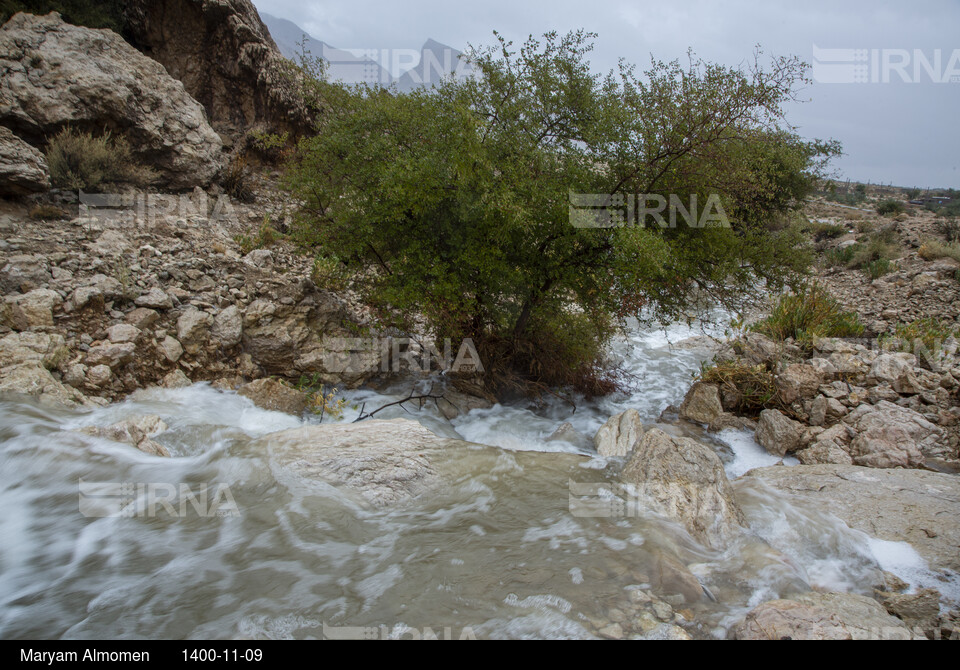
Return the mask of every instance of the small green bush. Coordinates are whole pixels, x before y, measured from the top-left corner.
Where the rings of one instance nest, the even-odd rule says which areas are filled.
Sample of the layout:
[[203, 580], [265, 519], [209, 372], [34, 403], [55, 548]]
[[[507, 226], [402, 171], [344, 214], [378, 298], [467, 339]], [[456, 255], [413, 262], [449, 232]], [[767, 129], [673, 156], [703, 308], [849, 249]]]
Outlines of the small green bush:
[[847, 228], [840, 224], [835, 224], [823, 222], [810, 222], [803, 227], [816, 243], [829, 239], [834, 239], [847, 233]]
[[65, 127], [49, 141], [46, 157], [54, 186], [74, 190], [90, 190], [106, 183], [126, 183], [142, 186], [154, 180], [156, 176], [153, 171], [137, 162], [127, 141], [121, 137], [113, 137], [109, 132], [99, 136]]
[[864, 272], [873, 280], [894, 271], [897, 267], [895, 263], [886, 258], [879, 258], [879, 259], [866, 263], [863, 267]]
[[947, 241], [951, 243], [960, 241], [960, 221], [953, 219], [943, 219], [938, 222], [938, 228], [942, 235], [943, 234]]
[[826, 264], [830, 267], [844, 267], [848, 266], [857, 251], [857, 245], [855, 244], [840, 248], [829, 249], [824, 253]]
[[854, 312], [848, 311], [822, 287], [813, 282], [796, 293], [783, 295], [769, 316], [753, 325], [751, 329], [774, 339], [782, 341], [791, 338], [799, 342], [811, 342], [814, 338], [835, 337], [858, 337], [863, 333], [864, 327]]
[[886, 200], [879, 202], [876, 208], [877, 213], [885, 216], [888, 215], [893, 215], [902, 213], [906, 210], [904, 203], [898, 200]]
[[[942, 321], [931, 317], [919, 319], [910, 323], [901, 323], [896, 325], [892, 334], [883, 334], [877, 339], [882, 349], [895, 349], [910, 352], [917, 352], [921, 349], [934, 354], [940, 350], [944, 341], [952, 337], [960, 337], [960, 331], [955, 323], [946, 320]], [[922, 347], [917, 345], [922, 342]]]
[[284, 237], [271, 225], [269, 217], [265, 217], [258, 230], [253, 235], [243, 234], [237, 235], [234, 239], [236, 243], [240, 246], [241, 253], [245, 255], [256, 249], [266, 248], [271, 246]]

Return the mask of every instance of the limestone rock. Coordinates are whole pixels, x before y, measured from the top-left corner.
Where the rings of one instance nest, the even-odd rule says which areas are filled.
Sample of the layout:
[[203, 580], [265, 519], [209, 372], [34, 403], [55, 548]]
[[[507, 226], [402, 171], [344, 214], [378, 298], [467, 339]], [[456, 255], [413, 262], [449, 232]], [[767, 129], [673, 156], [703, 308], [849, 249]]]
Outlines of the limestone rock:
[[159, 63], [142, 55], [111, 30], [95, 30], [67, 24], [54, 12], [43, 17], [19, 12], [0, 29], [0, 69], [5, 73], [0, 82], [0, 124], [7, 126], [25, 140], [38, 146], [66, 124], [118, 131], [127, 137], [134, 152], [147, 163], [162, 172], [168, 186], [176, 188], [209, 183], [218, 171], [222, 141], [208, 124], [203, 109]]
[[713, 422], [724, 412], [717, 385], [697, 382], [688, 391], [680, 408], [680, 417], [692, 422], [704, 424], [709, 424]]
[[942, 445], [943, 430], [928, 421], [919, 412], [884, 401], [880, 401], [868, 411], [858, 410], [854, 421], [848, 422], [857, 433], [850, 445], [850, 452], [855, 464], [880, 468], [905, 467], [921, 467], [925, 461], [924, 453], [935, 454]]
[[606, 457], [620, 457], [628, 455], [643, 435], [643, 427], [639, 413], [634, 409], [629, 409], [608, 419], [595, 435], [593, 441], [594, 446], [599, 454]]
[[90, 404], [81, 392], [58, 381], [37, 361], [19, 364], [3, 370], [0, 379], [0, 393], [13, 393], [27, 395], [37, 398], [41, 404], [53, 406], [64, 406], [73, 407]]
[[234, 134], [258, 123], [278, 132], [290, 129], [295, 135], [313, 128], [312, 116], [299, 93], [296, 78], [291, 79], [288, 67], [250, 0], [130, 0], [125, 7], [125, 28], [135, 45], [162, 64], [171, 75], [182, 82], [188, 92], [205, 107], [208, 118], [219, 133]]
[[800, 400], [813, 398], [824, 379], [815, 367], [810, 364], [791, 364], [775, 377], [775, 383], [782, 399], [788, 405]]
[[744, 520], [719, 458], [713, 451], [689, 438], [672, 437], [657, 428], [646, 432], [634, 450], [621, 475], [622, 481], [633, 486], [638, 494], [650, 502], [656, 511], [684, 525], [695, 539], [713, 548], [720, 548], [743, 529]]
[[960, 476], [919, 470], [879, 469], [839, 465], [802, 465], [789, 467], [770, 467], [754, 469], [739, 479], [755, 477], [776, 489], [804, 497], [813, 505], [840, 518], [849, 526], [884, 540], [908, 542], [930, 565], [931, 569], [960, 571], [960, 524], [955, 523], [960, 516]]
[[8, 128], [0, 126], [0, 196], [17, 196], [49, 190], [50, 186], [49, 169], [44, 155], [37, 149], [31, 146], [12, 133]]
[[107, 334], [109, 341], [116, 344], [129, 343], [135, 343], [139, 338], [142, 332], [137, 328], [128, 324], [117, 324], [107, 328]]
[[214, 320], [211, 315], [195, 308], [189, 308], [181, 314], [177, 322], [177, 337], [186, 352], [193, 355], [197, 354], [207, 342], [210, 328]]
[[242, 339], [242, 320], [239, 308], [235, 305], [231, 305], [223, 310], [215, 316], [211, 332], [213, 338], [224, 348], [230, 348], [240, 343]]
[[161, 289], [155, 287], [135, 299], [135, 304], [141, 307], [157, 310], [166, 310], [172, 308], [173, 304], [172, 300], [168, 294]]
[[85, 428], [80, 431], [86, 434], [130, 445], [148, 454], [165, 457], [170, 457], [169, 451], [162, 445], [149, 438], [167, 430], [167, 426], [158, 415], [146, 415], [130, 418], [105, 427], [93, 426]]
[[88, 366], [107, 365], [112, 371], [132, 361], [136, 351], [136, 345], [129, 342], [120, 344], [106, 343], [91, 347], [86, 355], [85, 362]]
[[441, 480], [435, 462], [451, 444], [467, 444], [457, 440], [440, 438], [416, 422], [404, 419], [370, 420], [358, 423], [312, 425], [271, 434], [255, 442], [269, 452], [272, 466], [307, 479], [318, 479], [343, 487], [375, 507], [384, 507], [405, 502], [439, 484]]
[[901, 621], [887, 614], [877, 602], [862, 595], [849, 593], [819, 593], [811, 592], [787, 599], [769, 601], [760, 605], [747, 614], [744, 620], [732, 629], [731, 634], [735, 639], [772, 640], [790, 639], [799, 640], [852, 639], [915, 639], [914, 633]]
[[768, 409], [761, 412], [756, 432], [756, 439], [768, 452], [781, 457], [798, 449], [801, 445], [801, 439], [803, 435], [803, 425], [783, 415], [778, 409]]
[[183, 354], [183, 348], [178, 340], [168, 335], [162, 341], [157, 344], [158, 350], [164, 357], [168, 361], [175, 364]]
[[299, 416], [306, 410], [308, 399], [306, 394], [271, 378], [263, 378], [244, 385], [238, 390], [238, 394], [250, 399], [259, 407], [267, 410], [283, 412]]

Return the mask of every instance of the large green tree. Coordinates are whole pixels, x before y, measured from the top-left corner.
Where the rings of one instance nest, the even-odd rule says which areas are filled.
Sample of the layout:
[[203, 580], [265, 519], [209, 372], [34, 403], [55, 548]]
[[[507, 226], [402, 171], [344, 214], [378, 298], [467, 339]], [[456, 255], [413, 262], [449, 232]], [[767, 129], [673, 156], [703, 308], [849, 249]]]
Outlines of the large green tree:
[[[569, 385], [587, 393], [601, 393], [613, 387], [602, 360], [603, 346], [627, 316], [669, 321], [683, 315], [693, 301], [706, 297], [734, 308], [766, 288], [776, 288], [803, 272], [809, 259], [796, 228], [785, 224], [789, 213], [801, 203], [836, 145], [802, 140], [783, 124], [782, 109], [803, 82], [804, 64], [795, 59], [779, 58], [741, 70], [690, 59], [689, 64], [655, 62], [641, 77], [627, 64], [604, 78], [593, 73], [586, 58], [594, 35], [578, 32], [529, 40], [517, 50], [498, 36], [498, 46], [470, 54], [476, 77], [449, 79], [431, 89], [405, 94], [379, 89], [347, 90], [318, 82], [325, 109], [317, 135], [303, 139], [288, 175], [289, 186], [303, 204], [297, 224], [301, 241], [318, 251], [320, 268], [349, 273], [355, 285], [381, 315], [383, 324], [406, 328], [421, 317], [437, 337], [473, 337], [496, 392]], [[600, 194], [611, 207], [640, 195], [690, 205], [692, 195], [702, 207], [709, 201], [727, 217], [705, 228], [693, 225], [661, 226], [650, 214], [614, 227], [579, 228], [571, 218], [572, 194]]]

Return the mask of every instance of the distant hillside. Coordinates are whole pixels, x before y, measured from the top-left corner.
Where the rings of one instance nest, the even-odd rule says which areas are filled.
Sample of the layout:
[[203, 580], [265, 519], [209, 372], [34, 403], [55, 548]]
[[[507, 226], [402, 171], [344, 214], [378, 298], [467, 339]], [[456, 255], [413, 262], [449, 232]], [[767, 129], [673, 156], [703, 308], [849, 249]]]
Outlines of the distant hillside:
[[292, 21], [261, 12], [261, 17], [282, 54], [293, 61], [301, 54], [301, 41], [306, 51], [315, 57], [320, 57], [329, 62], [331, 77], [350, 83], [362, 82], [379, 83], [385, 86], [395, 83], [400, 91], [408, 92], [420, 86], [435, 84], [444, 76], [457, 70], [460, 51], [431, 39], [427, 40], [420, 51], [420, 59], [417, 65], [411, 68], [395, 79], [377, 62], [368, 57], [358, 56], [348, 51], [334, 47], [312, 36]]

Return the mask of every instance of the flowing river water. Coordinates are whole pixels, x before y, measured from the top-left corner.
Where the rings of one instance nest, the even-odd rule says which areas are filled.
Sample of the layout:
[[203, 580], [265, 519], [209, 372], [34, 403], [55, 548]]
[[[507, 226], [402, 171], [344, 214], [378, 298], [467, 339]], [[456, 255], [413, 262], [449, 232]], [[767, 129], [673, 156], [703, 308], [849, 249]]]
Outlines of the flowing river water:
[[[812, 588], [870, 593], [882, 567], [919, 586], [932, 579], [910, 545], [879, 541], [756, 483], [737, 492], [751, 531], [724, 552], [706, 550], [675, 524], [639, 509], [619, 516], [586, 517], [571, 512], [571, 484], [610, 484], [621, 464], [598, 457], [589, 440], [608, 416], [634, 406], [649, 425], [669, 403], [679, 403], [707, 350], [670, 345], [699, 332], [676, 325], [667, 331], [637, 329], [614, 346], [626, 369], [638, 378], [634, 393], [581, 404], [573, 414], [568, 404], [495, 406], [448, 421], [431, 408], [410, 414], [397, 407], [376, 416], [416, 418], [439, 434], [485, 445], [452, 449], [444, 487], [405, 505], [373, 511], [339, 489], [289, 473], [271, 458], [269, 433], [302, 425], [300, 418], [256, 408], [249, 400], [199, 383], [184, 389], [149, 389], [108, 407], [78, 411], [45, 408], [24, 400], [0, 400], [0, 638], [309, 638], [332, 637], [565, 638], [590, 637], [605, 624], [635, 617], [639, 591], [652, 590], [665, 562], [687, 565], [714, 598], [675, 603], [685, 630], [694, 637], [721, 637], [749, 608], [771, 598]], [[191, 504], [137, 516], [95, 516], [85, 511], [81, 480], [87, 493], [145, 496], [152, 486], [180, 485], [197, 498]], [[173, 458], [155, 458], [125, 445], [75, 432], [83, 426], [104, 425], [141, 414], [159, 414], [170, 428], [155, 438], [169, 449]], [[699, 435], [721, 455], [731, 479], [754, 467], [776, 464], [747, 433], [729, 430], [715, 436]], [[350, 392], [350, 402], [370, 409], [407, 393], [398, 392]], [[576, 429], [565, 440], [547, 439], [565, 421]], [[666, 626], [648, 626], [642, 634], [652, 638], [669, 634]], [[342, 420], [357, 416], [353, 407]]]

